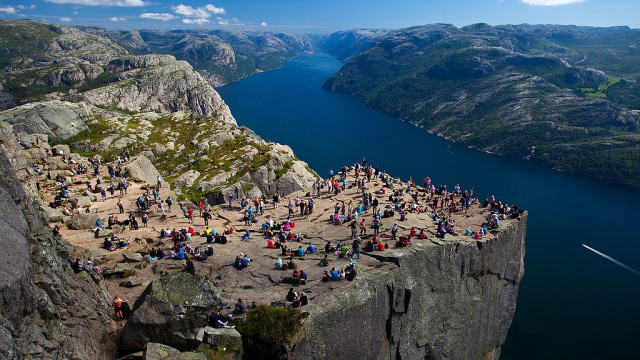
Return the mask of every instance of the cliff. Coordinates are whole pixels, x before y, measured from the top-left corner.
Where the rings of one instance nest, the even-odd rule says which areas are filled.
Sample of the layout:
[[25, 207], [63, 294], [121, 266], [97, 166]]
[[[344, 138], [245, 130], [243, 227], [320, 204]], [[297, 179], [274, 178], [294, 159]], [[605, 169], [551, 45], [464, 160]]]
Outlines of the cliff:
[[376, 257], [385, 264], [377, 270], [377, 274], [367, 277], [353, 287], [310, 308], [311, 314], [291, 349], [291, 359], [319, 359], [352, 357], [373, 359], [498, 359], [515, 312], [519, 285], [524, 272], [525, 239], [527, 220], [526, 214], [485, 242], [449, 240], [416, 244], [411, 250]]
[[42, 202], [31, 177], [32, 173], [8, 125], [0, 124], [0, 164], [3, 170], [0, 180], [0, 226], [0, 246], [3, 250], [0, 254], [0, 272], [2, 279], [0, 286], [0, 295], [3, 299], [0, 308], [0, 358], [5, 359], [37, 358], [42, 359], [94, 359], [111, 358], [115, 356], [115, 325], [109, 315], [108, 293], [104, 284], [100, 279], [86, 272], [74, 274], [70, 268], [72, 248], [64, 239], [54, 236], [41, 211]]

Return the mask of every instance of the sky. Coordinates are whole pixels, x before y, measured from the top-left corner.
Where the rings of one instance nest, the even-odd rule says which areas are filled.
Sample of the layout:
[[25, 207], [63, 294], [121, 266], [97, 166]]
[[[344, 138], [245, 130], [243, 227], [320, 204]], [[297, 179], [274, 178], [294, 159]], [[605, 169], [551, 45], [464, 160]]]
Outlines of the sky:
[[113, 29], [190, 29], [195, 28], [216, 29], [221, 28], [281, 32], [308, 33], [329, 33], [342, 30], [369, 28], [386, 29], [395, 29], [431, 23], [448, 23], [459, 27], [476, 23], [487, 23], [491, 25], [516, 24], [552, 24], [598, 26], [611, 26], [626, 25], [632, 28], [640, 28], [640, 0], [395, 0], [218, 0], [188, 1], [180, 0], [0, 0], [0, 19], [21, 18], [71, 25], [90, 25]]

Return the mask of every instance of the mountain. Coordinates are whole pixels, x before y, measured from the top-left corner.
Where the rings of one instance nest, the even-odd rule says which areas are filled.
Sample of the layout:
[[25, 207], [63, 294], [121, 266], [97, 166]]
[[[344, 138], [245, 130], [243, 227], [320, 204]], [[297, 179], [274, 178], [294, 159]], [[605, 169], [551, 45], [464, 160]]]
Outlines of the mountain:
[[389, 33], [391, 31], [376, 29], [357, 29], [355, 30], [339, 31], [326, 36], [318, 37], [315, 41], [317, 47], [326, 52], [334, 55], [340, 60], [345, 61], [361, 53], [371, 47], [375, 43], [376, 39]]
[[204, 76], [211, 86], [220, 86], [247, 76], [256, 72], [272, 70], [281, 66], [283, 62], [299, 55], [312, 52], [313, 48], [311, 41], [307, 36], [285, 33], [255, 32], [235, 30], [124, 30], [110, 31], [102, 28], [90, 27], [78, 27], [84, 32], [108, 38], [112, 40], [133, 54], [167, 54], [175, 56], [179, 60], [185, 60]]
[[0, 85], [6, 97], [12, 97], [18, 105], [46, 100], [59, 100], [83, 104], [82, 109], [92, 108], [91, 115], [109, 115], [150, 111], [159, 112], [192, 111], [197, 115], [215, 117], [235, 125], [235, 120], [217, 92], [186, 62], [180, 61], [169, 55], [153, 55], [135, 56], [107, 38], [89, 34], [72, 27], [24, 20], [0, 21], [0, 33], [7, 45], [0, 57]]
[[429, 132], [486, 152], [525, 159], [577, 175], [640, 189], [640, 115], [640, 84], [640, 30], [623, 27], [601, 28], [549, 25], [517, 25], [495, 26], [477, 24], [459, 28], [450, 25], [434, 24], [398, 30], [377, 38], [371, 47], [352, 59], [323, 85], [325, 89], [350, 93], [361, 97], [366, 105], [377, 108], [424, 128]]

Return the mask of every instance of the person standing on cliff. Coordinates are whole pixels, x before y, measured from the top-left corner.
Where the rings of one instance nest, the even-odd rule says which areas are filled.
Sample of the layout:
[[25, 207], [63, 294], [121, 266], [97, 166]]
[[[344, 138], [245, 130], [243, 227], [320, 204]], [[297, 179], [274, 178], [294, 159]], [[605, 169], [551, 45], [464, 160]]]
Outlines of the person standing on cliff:
[[351, 254], [351, 259], [353, 259], [354, 254], [356, 254], [358, 255], [358, 259], [360, 259], [360, 251], [361, 239], [362, 238], [358, 237], [353, 241], [352, 245], [353, 251]]
[[233, 196], [231, 193], [228, 193], [228, 197], [229, 207], [232, 208], [232, 204]]
[[161, 184], [162, 180], [160, 175], [157, 175], [157, 189], [160, 189], [161, 188]]
[[116, 317], [118, 320], [122, 319], [123, 315], [122, 314], [122, 304], [123, 300], [120, 299], [117, 294], [116, 294], [113, 299], [112, 304]]

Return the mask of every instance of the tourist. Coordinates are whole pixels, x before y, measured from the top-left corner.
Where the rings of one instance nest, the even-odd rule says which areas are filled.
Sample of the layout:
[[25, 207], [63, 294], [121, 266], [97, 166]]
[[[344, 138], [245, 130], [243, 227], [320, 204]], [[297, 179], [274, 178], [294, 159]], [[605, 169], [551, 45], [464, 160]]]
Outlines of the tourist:
[[245, 314], [247, 311], [247, 307], [245, 303], [242, 299], [243, 298], [238, 298], [238, 302], [234, 305], [234, 309], [233, 313], [236, 314]]
[[122, 311], [122, 304], [123, 300], [119, 298], [117, 294], [113, 296], [112, 305], [114, 309], [115, 314], [117, 319], [119, 320], [123, 318]]

